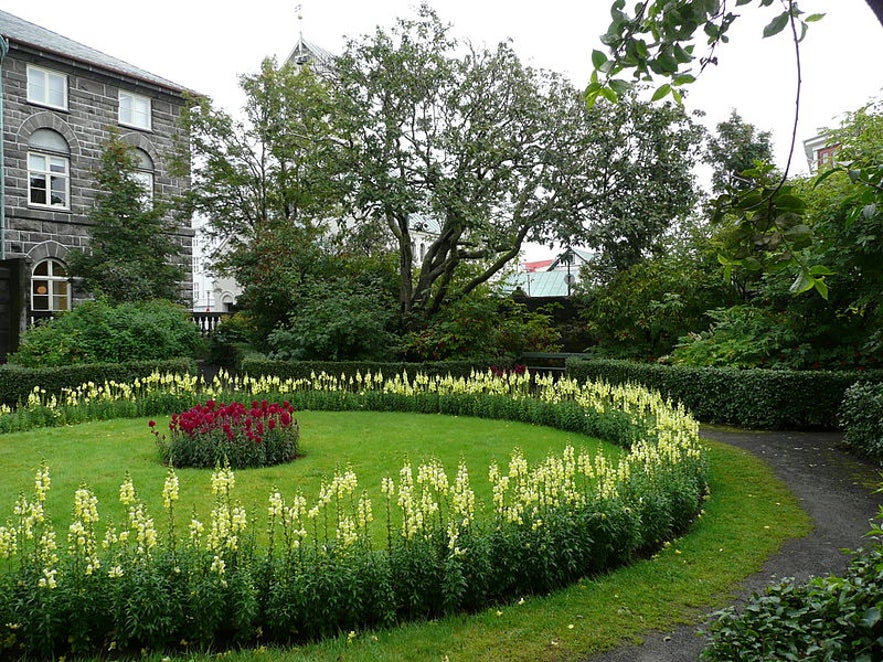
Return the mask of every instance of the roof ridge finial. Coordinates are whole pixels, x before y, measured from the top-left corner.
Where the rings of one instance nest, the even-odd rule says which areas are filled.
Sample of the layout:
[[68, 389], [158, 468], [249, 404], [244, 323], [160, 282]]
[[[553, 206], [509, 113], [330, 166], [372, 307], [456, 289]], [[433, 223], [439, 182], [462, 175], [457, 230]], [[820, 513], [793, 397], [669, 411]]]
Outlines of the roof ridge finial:
[[302, 4], [298, 3], [295, 8], [297, 15], [299, 34], [299, 43], [303, 44], [303, 19]]

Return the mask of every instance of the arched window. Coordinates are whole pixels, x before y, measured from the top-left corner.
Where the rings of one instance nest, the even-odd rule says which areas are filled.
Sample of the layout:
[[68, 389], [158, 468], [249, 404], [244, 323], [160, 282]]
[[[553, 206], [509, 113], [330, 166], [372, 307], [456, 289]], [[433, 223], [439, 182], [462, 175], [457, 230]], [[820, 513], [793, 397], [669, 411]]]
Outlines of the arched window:
[[148, 202], [153, 199], [154, 191], [154, 164], [152, 159], [147, 152], [139, 148], [134, 148], [133, 153], [136, 163], [136, 169], [133, 174], [135, 179], [143, 188], [145, 192], [145, 198]]
[[48, 311], [63, 311], [70, 310], [71, 304], [71, 291], [68, 272], [64, 264], [57, 259], [49, 258], [37, 263], [34, 267], [31, 282], [31, 310]]
[[55, 131], [48, 129], [38, 129], [31, 135], [28, 143], [29, 149], [28, 155], [29, 205], [36, 206], [69, 209], [69, 160], [70, 148], [64, 137]]

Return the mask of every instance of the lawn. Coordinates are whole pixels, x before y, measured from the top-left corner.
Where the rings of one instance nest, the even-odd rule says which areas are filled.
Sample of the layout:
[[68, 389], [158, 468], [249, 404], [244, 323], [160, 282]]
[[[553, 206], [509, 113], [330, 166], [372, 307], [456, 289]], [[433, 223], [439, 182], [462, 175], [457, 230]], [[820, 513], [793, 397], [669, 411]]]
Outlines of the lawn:
[[[754, 571], [788, 538], [807, 534], [811, 524], [794, 499], [761, 461], [727, 445], [708, 442], [711, 465], [711, 494], [704, 513], [688, 535], [647, 560], [543, 598], [525, 596], [523, 602], [497, 606], [474, 615], [406, 625], [385, 632], [360, 632], [305, 647], [265, 651], [260, 659], [276, 661], [303, 660], [403, 660], [546, 660], [575, 659], [614, 646], [623, 639], [639, 637], [643, 631], [696, 621], [709, 607], [723, 604], [739, 580]], [[597, 443], [575, 434], [508, 422], [406, 414], [304, 412], [300, 414], [306, 457], [287, 467], [237, 472], [237, 497], [261, 510], [274, 483], [287, 493], [301, 488], [308, 497], [317, 492], [320, 481], [340, 466], [352, 464], [364, 487], [374, 488], [382, 475], [396, 472], [406, 456], [415, 462], [436, 456], [452, 471], [462, 456], [469, 467], [476, 493], [485, 489], [487, 463], [494, 458], [503, 464], [514, 447], [520, 447], [533, 461], [570, 443], [590, 448]], [[53, 473], [53, 492], [49, 506], [58, 525], [64, 525], [73, 491], [84, 479], [97, 491], [104, 512], [121, 519], [122, 509], [113, 514], [118, 486], [127, 468], [148, 504], [157, 502], [166, 470], [159, 464], [144, 420], [122, 420], [0, 437], [0, 498], [8, 514], [19, 489], [30, 489], [32, 471], [45, 457]], [[207, 499], [208, 471], [181, 471], [182, 512], [192, 503]], [[254, 660], [254, 651], [225, 655], [228, 660]], [[201, 661], [209, 656], [195, 652], [172, 659]], [[145, 659], [164, 659], [158, 653]]]
[[[236, 471], [235, 498], [264, 523], [268, 497], [275, 485], [288, 498], [300, 490], [309, 501], [315, 501], [322, 481], [328, 481], [336, 470], [350, 465], [359, 477], [360, 488], [367, 490], [378, 508], [383, 501], [379, 483], [385, 475], [395, 476], [406, 460], [416, 464], [438, 457], [452, 478], [461, 458], [467, 463], [477, 503], [490, 503], [490, 489], [487, 479], [488, 465], [494, 460], [504, 467], [513, 449], [520, 448], [529, 462], [539, 461], [551, 452], [559, 454], [569, 444], [593, 453], [602, 448], [608, 457], [619, 457], [621, 448], [573, 433], [508, 421], [383, 412], [332, 412], [310, 411], [298, 413], [303, 457], [288, 465]], [[53, 483], [46, 505], [58, 530], [64, 532], [70, 522], [74, 491], [85, 482], [97, 495], [102, 519], [122, 522], [126, 512], [118, 500], [119, 487], [128, 470], [142, 499], [158, 519], [162, 516], [161, 493], [167, 470], [161, 463], [146, 419], [118, 419], [63, 428], [51, 428], [0, 436], [0, 523], [12, 514], [12, 507], [20, 491], [30, 492], [35, 470], [44, 459], [48, 463]], [[211, 507], [210, 470], [178, 469], [181, 491], [177, 512], [182, 524], [194, 510], [204, 519]], [[168, 419], [157, 419], [157, 429], [167, 429]], [[377, 518], [378, 535], [382, 535], [384, 522]]]

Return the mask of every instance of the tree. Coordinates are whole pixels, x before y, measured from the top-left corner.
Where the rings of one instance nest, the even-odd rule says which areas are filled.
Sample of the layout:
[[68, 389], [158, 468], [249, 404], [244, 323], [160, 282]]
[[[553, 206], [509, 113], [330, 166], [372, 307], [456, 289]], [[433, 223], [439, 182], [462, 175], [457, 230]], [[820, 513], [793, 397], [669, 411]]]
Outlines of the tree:
[[[594, 70], [585, 94], [590, 105], [599, 97], [615, 101], [634, 84], [617, 76], [625, 70], [631, 70], [636, 81], [646, 82], [660, 76], [666, 81], [654, 92], [653, 101], [671, 94], [678, 103], [682, 98], [680, 88], [696, 81], [696, 72], [691, 68], [696, 58], [694, 38], [700, 27], [707, 38], [708, 51], [700, 60], [700, 71], [708, 64], [718, 62], [715, 52], [718, 45], [728, 41], [727, 32], [738, 16], [729, 10], [727, 0], [648, 0], [635, 3], [633, 15], [625, 11], [625, 0], [614, 0], [611, 9], [612, 21], [606, 34], [601, 37], [611, 56], [596, 49], [592, 55]], [[807, 206], [786, 183], [790, 167], [790, 158], [776, 186], [764, 182], [718, 199], [719, 214], [734, 213], [742, 238], [764, 245], [767, 250], [777, 252], [777, 260], [795, 268], [798, 273], [791, 287], [792, 294], [815, 289], [824, 299], [829, 295], [825, 277], [833, 274], [828, 266], [808, 262], [800, 258], [801, 252], [811, 240], [803, 215]], [[796, 142], [797, 121], [801, 75], [800, 44], [810, 24], [823, 18], [823, 14], [804, 15], [796, 0], [781, 0], [784, 10], [773, 18], [763, 30], [764, 39], [788, 29], [795, 47], [795, 61], [798, 86], [796, 109], [789, 154], [793, 155]], [[883, 25], [883, 6], [876, 0], [867, 1]], [[721, 255], [729, 266], [739, 266], [742, 259], [737, 255]], [[775, 0], [758, 0], [758, 7], [770, 7]], [[752, 0], [735, 0], [735, 7], [752, 4]], [[769, 176], [769, 169], [760, 168], [756, 174]]]
[[340, 216], [340, 188], [331, 123], [334, 105], [332, 90], [307, 67], [279, 66], [271, 59], [266, 59], [257, 74], [239, 79], [247, 98], [241, 121], [213, 107], [208, 99], [199, 98], [184, 116], [184, 123], [191, 140], [179, 145], [178, 167], [185, 166], [193, 155], [193, 179], [189, 200], [194, 210], [209, 220], [208, 231], [224, 249], [211, 257], [217, 271], [233, 276], [244, 289], [238, 305], [249, 308], [262, 338], [287, 318], [306, 279], [326, 275], [331, 269], [323, 243], [329, 220]]
[[693, 172], [694, 160], [702, 135], [701, 129], [686, 115], [681, 107], [671, 104], [654, 105], [639, 101], [629, 92], [616, 104], [602, 103], [589, 114], [596, 139], [587, 147], [586, 156], [598, 167], [598, 177], [592, 182], [597, 188], [593, 203], [586, 213], [587, 219], [582, 233], [573, 238], [599, 251], [590, 269], [593, 282], [607, 282], [615, 275], [664, 250], [663, 243], [665, 235], [681, 224], [692, 210], [698, 198]]
[[[642, 120], [652, 115], [671, 146], [677, 129], [656, 119], [658, 114], [636, 105], [624, 112], [609, 106], [588, 111], [580, 94], [558, 75], [526, 68], [506, 43], [493, 50], [479, 50], [457, 42], [433, 12], [424, 6], [415, 20], [402, 20], [388, 33], [381, 30], [362, 41], [351, 41], [335, 68], [341, 111], [345, 119], [353, 190], [353, 215], [358, 224], [385, 227], [399, 254], [400, 304], [405, 328], [418, 329], [447, 303], [467, 296], [499, 273], [519, 252], [525, 240], [548, 242], [590, 238], [614, 250], [622, 236], [633, 253], [644, 249], [647, 243], [623, 226], [634, 219], [647, 219], [653, 224], [668, 223], [677, 214], [690, 186], [677, 167], [672, 180], [652, 145], [661, 131], [643, 131]], [[413, 221], [422, 214], [438, 221], [440, 231], [421, 260], [414, 252]], [[621, 224], [605, 238], [597, 229], [606, 223]], [[676, 149], [665, 154], [688, 160], [688, 151]], [[640, 160], [649, 154], [652, 158], [645, 168]]]
[[161, 299], [182, 302], [182, 286], [186, 276], [185, 268], [176, 261], [181, 250], [173, 239], [175, 227], [169, 215], [170, 205], [162, 201], [149, 199], [141, 182], [136, 178], [137, 164], [131, 148], [116, 136], [112, 136], [104, 146], [97, 177], [96, 202], [89, 216], [93, 224], [88, 250], [70, 252], [68, 258], [71, 274], [82, 279], [83, 289], [106, 298], [112, 303]]
[[755, 181], [745, 176], [744, 172], [756, 168], [758, 164], [772, 162], [771, 132], [767, 131], [759, 131], [754, 125], [745, 122], [734, 108], [728, 120], [717, 124], [715, 136], [711, 136], [707, 141], [703, 161], [713, 167], [712, 180], [712, 193], [720, 194], [734, 190], [743, 190], [754, 185]]

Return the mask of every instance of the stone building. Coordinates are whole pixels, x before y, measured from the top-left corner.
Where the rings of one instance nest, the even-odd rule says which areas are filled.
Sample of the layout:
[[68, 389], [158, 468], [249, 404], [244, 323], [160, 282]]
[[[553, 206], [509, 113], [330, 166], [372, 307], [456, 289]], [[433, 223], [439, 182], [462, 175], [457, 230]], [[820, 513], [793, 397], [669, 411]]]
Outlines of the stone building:
[[[114, 131], [134, 149], [139, 168], [137, 175], [148, 195], [169, 199], [189, 187], [189, 178], [174, 177], [168, 172], [174, 140], [181, 132], [179, 117], [189, 91], [179, 85], [0, 10], [0, 135], [0, 167], [0, 361], [17, 346], [19, 333], [34, 319], [69, 309], [89, 293], [80, 292], [69, 277], [65, 257], [70, 250], [88, 246], [90, 234], [89, 214], [95, 202], [95, 175], [104, 143]], [[193, 232], [189, 225], [178, 227], [175, 240], [181, 245], [180, 260], [190, 274]], [[190, 294], [192, 277], [180, 285], [183, 293]]]

